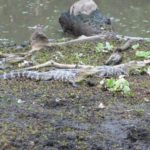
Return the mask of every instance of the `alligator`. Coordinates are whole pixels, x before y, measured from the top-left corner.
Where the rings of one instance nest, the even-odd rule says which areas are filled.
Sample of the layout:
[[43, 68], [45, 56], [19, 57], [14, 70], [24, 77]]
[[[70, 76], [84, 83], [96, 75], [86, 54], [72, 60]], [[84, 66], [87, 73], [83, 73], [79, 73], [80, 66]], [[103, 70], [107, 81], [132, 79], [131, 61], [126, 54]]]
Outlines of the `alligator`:
[[45, 81], [50, 80], [57, 80], [70, 83], [73, 85], [75, 85], [75, 83], [77, 83], [83, 80], [89, 76], [95, 75], [98, 77], [105, 77], [118, 76], [126, 73], [125, 72], [122, 68], [120, 68], [112, 66], [98, 66], [100, 67], [87, 68], [83, 68], [65, 69], [58, 69], [50, 70], [46, 72], [30, 71], [25, 70], [19, 71], [13, 71], [9, 73], [5, 73], [0, 75], [0, 79], [6, 79], [6, 80], [10, 79], [21, 78], [25, 78], [35, 80], [41, 80]]

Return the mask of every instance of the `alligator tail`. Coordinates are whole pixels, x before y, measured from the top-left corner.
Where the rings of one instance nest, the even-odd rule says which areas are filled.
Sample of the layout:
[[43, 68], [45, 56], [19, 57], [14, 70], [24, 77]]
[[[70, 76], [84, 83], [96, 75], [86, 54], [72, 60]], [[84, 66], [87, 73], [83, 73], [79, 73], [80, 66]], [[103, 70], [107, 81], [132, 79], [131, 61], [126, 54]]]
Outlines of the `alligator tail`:
[[43, 74], [39, 72], [35, 71], [17, 71], [15, 72], [5, 73], [0, 75], [0, 79], [5, 79], [5, 80], [9, 79], [22, 78], [33, 79], [37, 80], [41, 80], [43, 78]]
[[24, 78], [38, 80], [45, 80], [43, 81], [50, 80], [56, 80], [68, 82], [72, 82], [75, 81], [75, 80], [78, 75], [78, 68], [77, 70], [71, 69], [66, 70], [64, 69], [58, 69], [54, 70], [51, 70], [47, 72], [30, 71], [17, 71], [13, 72], [15, 71], [9, 73], [5, 73], [0, 75], [0, 79], [7, 79]]

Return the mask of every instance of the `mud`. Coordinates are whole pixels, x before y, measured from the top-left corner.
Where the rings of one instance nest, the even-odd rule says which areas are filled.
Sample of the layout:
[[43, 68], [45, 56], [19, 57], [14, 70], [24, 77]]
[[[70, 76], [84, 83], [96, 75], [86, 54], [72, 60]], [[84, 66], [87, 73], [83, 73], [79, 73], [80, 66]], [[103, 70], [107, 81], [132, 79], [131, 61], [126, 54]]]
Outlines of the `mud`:
[[[27, 149], [38, 150], [113, 150], [150, 150], [150, 100], [150, 77], [145, 74], [138, 74], [138, 73], [126, 78], [131, 86], [132, 96], [126, 97], [118, 93], [114, 94], [108, 91], [102, 91], [100, 88], [99, 83], [101, 79], [95, 78], [88, 78], [83, 82], [81, 83], [75, 88], [67, 83], [65, 83], [54, 81], [42, 81], [38, 82], [22, 79], [17, 80], [0, 81], [0, 149], [5, 150], [23, 150]], [[95, 49], [96, 43], [85, 43], [79, 45], [63, 47], [54, 47], [50, 50], [44, 50], [34, 55], [34, 59], [39, 63], [44, 62], [50, 59], [53, 59], [59, 62], [70, 63], [82, 62], [86, 64], [97, 65], [103, 64], [104, 60], [111, 54], [97, 54], [94, 49]], [[124, 52], [124, 62], [134, 59], [136, 50], [131, 50]], [[150, 44], [141, 42], [140, 46], [137, 50], [149, 50]], [[2, 52], [15, 52], [15, 50], [1, 49]], [[102, 109], [97, 106], [102, 102], [106, 107]], [[110, 41], [114, 45], [120, 45], [120, 42]]]

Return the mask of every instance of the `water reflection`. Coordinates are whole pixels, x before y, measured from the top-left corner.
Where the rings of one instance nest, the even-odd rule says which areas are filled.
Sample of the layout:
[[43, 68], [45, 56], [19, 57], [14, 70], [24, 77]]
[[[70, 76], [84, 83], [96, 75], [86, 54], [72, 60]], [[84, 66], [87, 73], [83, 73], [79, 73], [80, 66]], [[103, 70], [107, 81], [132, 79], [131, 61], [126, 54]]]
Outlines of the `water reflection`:
[[[16, 0], [0, 0], [0, 38], [14, 40], [20, 42], [26, 40], [28, 40], [33, 29], [37, 24], [42, 24], [45, 26], [45, 30], [48, 36], [52, 38], [59, 38], [63, 36], [61, 28], [58, 22], [58, 18], [61, 12], [65, 11], [75, 0], [32, 0], [33, 1], [28, 0], [24, 1]], [[127, 1], [121, 0], [95, 0], [103, 12], [112, 19], [114, 23], [114, 27], [117, 32], [121, 34], [133, 36], [138, 36], [149, 37], [150, 33], [150, 22], [149, 18], [150, 10], [149, 8], [150, 4], [150, 0], [125, 0]]]

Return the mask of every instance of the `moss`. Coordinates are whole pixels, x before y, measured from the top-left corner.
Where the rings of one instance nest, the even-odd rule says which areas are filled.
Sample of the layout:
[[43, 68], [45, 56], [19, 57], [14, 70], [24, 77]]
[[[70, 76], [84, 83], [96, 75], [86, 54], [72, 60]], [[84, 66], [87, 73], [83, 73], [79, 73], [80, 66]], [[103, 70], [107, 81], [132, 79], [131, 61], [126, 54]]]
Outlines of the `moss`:
[[141, 117], [144, 116], [145, 112], [144, 109], [136, 109], [134, 112], [134, 113], [137, 117]]

